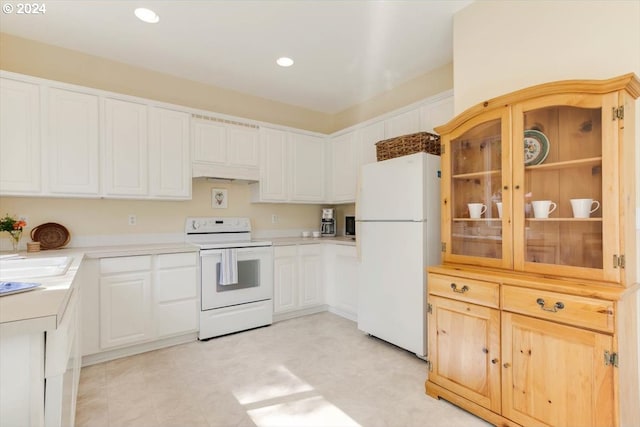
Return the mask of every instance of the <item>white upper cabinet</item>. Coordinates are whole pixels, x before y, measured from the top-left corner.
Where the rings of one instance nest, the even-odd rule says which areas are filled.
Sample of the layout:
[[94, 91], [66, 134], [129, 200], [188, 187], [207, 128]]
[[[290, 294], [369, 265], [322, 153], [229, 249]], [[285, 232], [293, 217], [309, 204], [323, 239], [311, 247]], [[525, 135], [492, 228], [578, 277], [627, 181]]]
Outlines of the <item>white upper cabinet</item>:
[[356, 137], [359, 149], [359, 166], [366, 164], [377, 162], [376, 143], [385, 139], [385, 124], [382, 120], [371, 124], [356, 131]]
[[157, 107], [150, 107], [149, 138], [149, 173], [150, 195], [154, 197], [186, 199], [191, 197], [191, 188], [190, 127], [190, 117], [188, 113]]
[[259, 180], [259, 134], [258, 127], [253, 125], [235, 124], [214, 119], [202, 118], [195, 118], [192, 120], [193, 126], [193, 177], [209, 177], [233, 179], [254, 180]]
[[330, 140], [330, 160], [329, 164], [330, 176], [331, 201], [337, 203], [355, 202], [356, 184], [358, 166], [357, 145], [356, 134], [354, 131], [335, 137]]
[[440, 100], [424, 105], [420, 109], [420, 123], [421, 131], [424, 131], [433, 133], [435, 127], [445, 124], [454, 117], [454, 109], [453, 96], [449, 96]]
[[193, 158], [194, 162], [201, 162], [225, 165], [227, 162], [227, 152], [226, 129], [224, 123], [206, 120], [193, 119], [193, 133], [194, 137], [193, 150]]
[[5, 194], [38, 194], [41, 190], [40, 101], [40, 85], [5, 78], [1, 78], [0, 83], [0, 193]]
[[291, 160], [291, 200], [296, 201], [321, 202], [325, 202], [325, 158], [326, 142], [324, 138], [303, 134], [290, 133], [291, 142], [290, 146]]
[[251, 184], [251, 193], [252, 202], [282, 202], [305, 203], [326, 203], [325, 188], [325, 165], [326, 139], [311, 135], [284, 131], [262, 127], [260, 131], [261, 160], [260, 165], [260, 182]]
[[253, 201], [287, 201], [289, 196], [288, 161], [288, 133], [284, 131], [261, 127], [260, 132], [260, 184], [252, 184], [252, 197]]
[[231, 165], [242, 166], [255, 169], [259, 168], [259, 133], [257, 127], [239, 126], [229, 125], [227, 131], [227, 138], [228, 144], [227, 146], [229, 162]]
[[420, 110], [417, 108], [392, 117], [385, 120], [385, 139], [392, 138], [399, 136], [420, 132], [421, 128], [420, 123]]
[[48, 88], [45, 114], [46, 122], [44, 133], [44, 157], [46, 161], [43, 166], [48, 169], [45, 191], [58, 195], [87, 196], [97, 196], [99, 192], [99, 96], [55, 88]]
[[148, 192], [148, 175], [147, 106], [143, 104], [116, 99], [106, 98], [104, 102], [104, 128], [105, 126], [103, 161], [104, 192], [105, 196], [146, 196]]

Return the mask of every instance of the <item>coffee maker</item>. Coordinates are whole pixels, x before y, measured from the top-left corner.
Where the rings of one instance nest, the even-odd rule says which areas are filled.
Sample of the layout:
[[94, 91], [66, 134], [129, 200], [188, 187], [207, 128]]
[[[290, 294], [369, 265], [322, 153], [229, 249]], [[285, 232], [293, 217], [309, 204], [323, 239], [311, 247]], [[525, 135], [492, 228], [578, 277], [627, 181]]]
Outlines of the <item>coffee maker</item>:
[[322, 208], [321, 231], [321, 237], [336, 237], [336, 226], [335, 209], [329, 208]]

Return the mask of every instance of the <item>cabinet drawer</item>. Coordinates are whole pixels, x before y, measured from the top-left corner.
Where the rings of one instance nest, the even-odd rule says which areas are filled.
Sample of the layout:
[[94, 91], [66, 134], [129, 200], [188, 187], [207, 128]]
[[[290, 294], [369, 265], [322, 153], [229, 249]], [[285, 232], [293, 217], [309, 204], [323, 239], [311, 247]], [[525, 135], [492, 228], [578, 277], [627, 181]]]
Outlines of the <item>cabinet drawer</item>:
[[498, 283], [487, 282], [457, 277], [434, 274], [428, 274], [428, 292], [435, 295], [497, 308], [499, 307], [499, 295], [500, 287]]
[[164, 268], [171, 268], [187, 266], [197, 266], [197, 252], [188, 252], [184, 253], [162, 254], [157, 256], [157, 268], [163, 269]]
[[596, 299], [519, 287], [509, 286], [502, 286], [502, 310], [514, 312], [582, 327], [608, 332], [614, 332], [614, 304], [610, 301]]
[[127, 272], [151, 270], [151, 256], [132, 256], [130, 257], [123, 257], [105, 258], [100, 260], [100, 274], [106, 274]]

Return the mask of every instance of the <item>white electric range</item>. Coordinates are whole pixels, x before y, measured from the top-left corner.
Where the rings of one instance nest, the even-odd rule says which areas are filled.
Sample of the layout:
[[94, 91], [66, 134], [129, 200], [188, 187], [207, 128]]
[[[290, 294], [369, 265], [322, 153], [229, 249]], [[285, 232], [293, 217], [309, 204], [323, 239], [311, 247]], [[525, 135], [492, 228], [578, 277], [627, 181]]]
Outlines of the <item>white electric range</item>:
[[273, 254], [272, 241], [252, 241], [250, 219], [238, 217], [191, 217], [186, 220], [185, 231], [185, 241], [200, 247], [200, 272], [199, 276], [201, 295], [200, 325], [198, 338], [201, 340], [271, 324], [273, 311]]

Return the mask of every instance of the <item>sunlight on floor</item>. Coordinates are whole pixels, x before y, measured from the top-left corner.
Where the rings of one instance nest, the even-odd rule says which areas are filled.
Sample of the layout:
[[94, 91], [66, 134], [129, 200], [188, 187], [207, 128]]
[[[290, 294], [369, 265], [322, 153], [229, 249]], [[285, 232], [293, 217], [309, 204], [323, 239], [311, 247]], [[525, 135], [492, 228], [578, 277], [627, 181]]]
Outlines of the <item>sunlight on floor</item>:
[[268, 373], [268, 378], [259, 380], [233, 390], [234, 395], [240, 404], [245, 405], [277, 398], [313, 390], [313, 387], [301, 380], [284, 367], [280, 365], [272, 371]]
[[291, 402], [273, 405], [247, 411], [248, 414], [258, 427], [273, 426], [289, 426], [293, 427], [306, 426], [310, 426], [327, 427], [332, 426], [359, 427], [360, 425], [337, 407], [329, 402], [323, 396], [317, 396]]
[[300, 379], [281, 364], [268, 373], [267, 378], [236, 388], [233, 393], [239, 403], [247, 407], [247, 413], [258, 427], [275, 426], [332, 426], [359, 427], [360, 425], [341, 410], [316, 392], [313, 387]]

